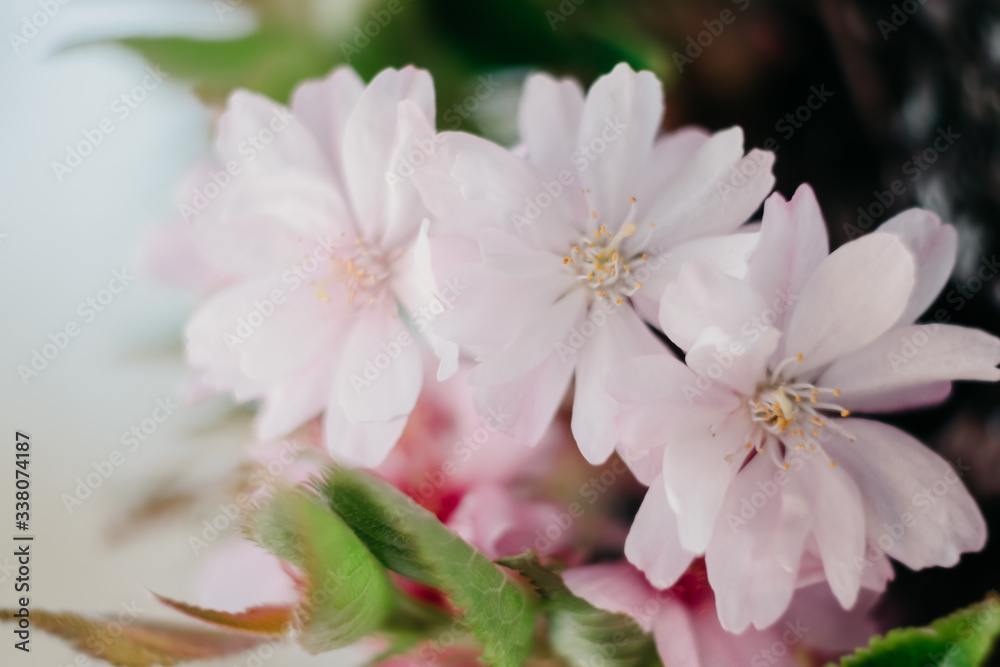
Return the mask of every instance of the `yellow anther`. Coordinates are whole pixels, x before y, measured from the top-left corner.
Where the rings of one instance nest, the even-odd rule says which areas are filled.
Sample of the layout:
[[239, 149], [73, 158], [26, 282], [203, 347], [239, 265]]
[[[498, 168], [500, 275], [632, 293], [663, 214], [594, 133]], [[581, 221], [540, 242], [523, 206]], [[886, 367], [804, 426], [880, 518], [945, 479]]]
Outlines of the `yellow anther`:
[[846, 417], [850, 415], [851, 414], [850, 411], [845, 409], [846, 410], [842, 410], [841, 413], [840, 413], [842, 417]]
[[835, 462], [831, 460], [829, 466], [830, 464], [830, 468], [832, 469], [836, 467], [836, 463]]

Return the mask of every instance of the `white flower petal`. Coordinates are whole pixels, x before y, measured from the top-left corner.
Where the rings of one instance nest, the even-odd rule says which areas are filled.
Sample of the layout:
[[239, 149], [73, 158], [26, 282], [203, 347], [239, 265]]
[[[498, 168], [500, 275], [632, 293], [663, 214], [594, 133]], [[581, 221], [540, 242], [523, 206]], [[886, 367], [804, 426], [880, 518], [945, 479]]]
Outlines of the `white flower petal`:
[[773, 187], [774, 179], [771, 170], [774, 160], [773, 153], [755, 149], [745, 156], [743, 150], [743, 132], [738, 126], [714, 134], [703, 143], [681, 171], [668, 181], [662, 182], [658, 197], [649, 202], [639, 202], [642, 207], [642, 221], [656, 224], [649, 246], [658, 249], [667, 249], [683, 241], [699, 237], [732, 232], [750, 217]]
[[744, 396], [753, 396], [761, 380], [766, 374], [768, 361], [780, 344], [782, 334], [772, 326], [763, 330], [749, 329], [751, 336], [741, 336], [734, 338], [727, 332], [715, 326], [710, 326], [703, 330], [698, 339], [685, 356], [686, 364], [704, 378], [701, 383], [721, 383]]
[[633, 306], [642, 318], [654, 326], [658, 326], [660, 302], [667, 285], [675, 281], [685, 262], [697, 260], [733, 277], [743, 278], [746, 270], [748, 256], [758, 243], [758, 233], [743, 232], [696, 239], [684, 242], [661, 254], [652, 254], [646, 266], [650, 268], [649, 275], [641, 278], [642, 288], [630, 296]]
[[604, 387], [609, 371], [620, 363], [634, 357], [666, 351], [665, 347], [628, 306], [622, 306], [610, 314], [606, 314], [602, 324], [595, 324], [597, 331], [582, 347], [577, 361], [574, 402], [571, 424], [573, 434], [585, 458], [594, 466], [604, 462], [614, 450], [618, 437], [614, 422], [618, 405]]
[[571, 79], [557, 80], [546, 74], [536, 74], [527, 78], [524, 85], [518, 118], [521, 139], [527, 147], [529, 161], [550, 178], [557, 175], [559, 171], [572, 168], [571, 156], [576, 149], [576, 130], [579, 126], [584, 106], [584, 94], [579, 84]]
[[[714, 535], [705, 556], [709, 581], [716, 596], [716, 604], [721, 625], [729, 632], [742, 633], [752, 624], [758, 628], [764, 628], [775, 622], [786, 610], [796, 587], [799, 557], [786, 558], [794, 565], [791, 569], [786, 568], [775, 552], [775, 540], [789, 527], [781, 522], [782, 506], [781, 488], [774, 481], [775, 467], [768, 457], [758, 455], [753, 457], [735, 478], [716, 521]], [[804, 534], [789, 543], [797, 556], [802, 553]], [[768, 484], [773, 485], [773, 492], [767, 494]]]
[[856, 404], [854, 398], [848, 397], [842, 407], [858, 412], [875, 413], [884, 413], [915, 409], [928, 406], [934, 406], [942, 403], [950, 396], [952, 388], [952, 382], [936, 382], [924, 385], [909, 386], [902, 389], [865, 397], [863, 403]]
[[332, 392], [323, 417], [324, 439], [328, 450], [333, 459], [342, 464], [354, 467], [374, 468], [381, 464], [400, 438], [408, 420], [408, 415], [387, 421], [365, 422], [350, 422], [336, 399], [336, 392]]
[[[399, 70], [387, 69], [378, 74], [366, 88], [348, 119], [344, 132], [344, 145], [343, 150], [346, 181], [359, 230], [367, 241], [378, 242], [386, 232], [387, 218], [386, 210], [393, 193], [387, 175], [393, 173], [393, 158], [402, 150], [400, 130], [400, 104], [410, 100], [429, 120], [434, 118], [434, 93], [432, 80], [428, 72], [410, 66]], [[408, 180], [402, 187], [413, 186]], [[419, 150], [414, 144], [409, 151]], [[419, 218], [415, 226], [419, 229]]]
[[345, 169], [342, 160], [344, 133], [348, 118], [364, 91], [365, 84], [350, 66], [336, 67], [325, 79], [304, 82], [293, 91], [291, 99], [291, 108], [296, 117], [309, 128], [329, 162], [335, 179], [341, 189], [346, 188]]
[[831, 456], [850, 473], [862, 490], [868, 515], [869, 537], [882, 550], [911, 569], [956, 565], [961, 553], [981, 550], [986, 541], [986, 525], [978, 506], [964, 486], [956, 470], [946, 461], [914, 438], [889, 425], [861, 419], [845, 419], [839, 423], [857, 439], [855, 443], [839, 437], [827, 446]]
[[709, 139], [711, 134], [702, 128], [689, 126], [662, 135], [657, 138], [650, 154], [647, 173], [642, 177], [642, 183], [637, 196], [642, 205], [651, 207], [660, 198], [664, 185], [687, 169], [691, 161], [700, 149]]
[[242, 320], [252, 321], [255, 313], [263, 320], [234, 350], [240, 357], [240, 368], [248, 378], [265, 383], [280, 381], [322, 355], [344, 327], [346, 308], [337, 298], [323, 303], [311, 289], [301, 289], [293, 292], [285, 292], [282, 304], [270, 300], [273, 290], [259, 293], [246, 301]]
[[[457, 153], [450, 171], [451, 176], [460, 183], [462, 198], [475, 203], [492, 225], [512, 235], [526, 239], [538, 248], [561, 254], [568, 252], [571, 246], [579, 241], [580, 231], [574, 224], [573, 199], [580, 196], [575, 187], [547, 181], [544, 175], [527, 162], [495, 144], [481, 140], [477, 142], [465, 141], [470, 147]], [[444, 198], [436, 205], [446, 210], [462, 207]]]
[[676, 281], [665, 289], [660, 305], [659, 320], [661, 328], [673, 342], [685, 351], [692, 348], [706, 327], [715, 326], [734, 339], [752, 338], [755, 330], [759, 336], [762, 327], [754, 325], [754, 317], [759, 321], [768, 307], [764, 299], [747, 283], [727, 275], [703, 262], [694, 259], [682, 267]]
[[[797, 295], [809, 277], [829, 254], [827, 231], [819, 205], [811, 188], [803, 183], [787, 203], [779, 193], [772, 194], [765, 202], [759, 242], [749, 258], [746, 279], [762, 296], [769, 297]], [[785, 331], [791, 309], [779, 314], [774, 326], [780, 330]]]
[[476, 406], [481, 415], [492, 412], [506, 417], [501, 429], [513, 439], [527, 446], [535, 446], [546, 432], [565, 396], [574, 371], [574, 364], [565, 362], [554, 350], [549, 356], [527, 373], [507, 383], [477, 388], [475, 394]]
[[727, 414], [709, 410], [692, 410], [687, 420], [678, 425], [671, 440], [664, 449], [663, 475], [668, 501], [678, 516], [678, 536], [685, 549], [700, 554], [708, 547], [716, 520], [728, 489], [739, 468], [739, 458], [735, 455], [744, 453], [743, 444], [747, 439], [750, 429], [750, 421], [744, 409]]
[[957, 231], [950, 225], [943, 225], [937, 215], [924, 209], [910, 209], [893, 217], [878, 228], [879, 232], [895, 234], [909, 246], [916, 258], [916, 283], [907, 308], [900, 317], [899, 324], [903, 325], [912, 323], [935, 301], [947, 282], [954, 267], [957, 255]]
[[193, 367], [202, 371], [204, 381], [215, 388], [233, 391], [239, 400], [247, 400], [261, 395], [266, 387], [261, 383], [246, 377], [240, 368], [241, 350], [245, 335], [252, 337], [254, 330], [245, 319], [256, 310], [253, 301], [265, 298], [282, 283], [277, 275], [265, 275], [260, 278], [226, 288], [213, 295], [196, 311], [189, 321], [185, 331], [187, 358]]
[[642, 571], [653, 586], [662, 589], [669, 588], [681, 577], [697, 554], [687, 550], [681, 545], [677, 531], [677, 517], [667, 500], [662, 477], [656, 477], [650, 486], [635, 518], [625, 544], [625, 555], [630, 562]]
[[875, 340], [897, 322], [908, 302], [914, 285], [915, 271], [913, 255], [895, 235], [873, 233], [844, 245], [823, 260], [799, 291], [787, 328], [784, 349], [786, 355], [802, 354], [804, 359], [793, 367], [798, 375], [820, 367], [839, 357], [859, 349]]
[[699, 389], [698, 376], [681, 361], [668, 353], [636, 357], [615, 367], [608, 375], [605, 385], [609, 394], [620, 404], [616, 424], [620, 440], [617, 451], [641, 483], [653, 486], [653, 479], [660, 475], [663, 462], [662, 451], [677, 425], [687, 417], [693, 406], [719, 406], [720, 410], [733, 409], [739, 404], [732, 395], [710, 386], [704, 391]]
[[817, 381], [818, 386], [840, 389], [841, 396], [836, 399], [837, 403], [850, 410], [871, 411], [866, 405], [869, 400], [917, 386], [957, 380], [973, 380], [994, 382], [1000, 379], [1000, 339], [981, 331], [953, 325], [930, 324], [907, 326], [891, 330], [864, 348], [833, 362]]
[[809, 529], [816, 542], [822, 561], [825, 576], [833, 593], [844, 608], [849, 609], [855, 604], [860, 587], [861, 571], [860, 567], [865, 551], [865, 515], [861, 493], [847, 470], [838, 466], [831, 469], [826, 460], [814, 453], [810, 458], [803, 455], [803, 466], [790, 474], [809, 507]]
[[588, 218], [588, 232], [603, 224], [615, 231], [625, 222], [632, 198], [637, 195], [663, 114], [664, 104], [661, 84], [653, 74], [647, 71], [636, 72], [623, 62], [594, 83], [587, 95], [577, 137], [577, 145], [585, 147], [593, 158], [579, 174], [591, 210], [597, 212], [597, 218]]
[[[558, 345], [566, 346], [571, 328], [577, 324], [585, 312], [587, 297], [583, 290], [573, 290], [553, 305], [537, 320], [528, 324], [509, 345], [502, 350], [488, 357], [473, 370], [469, 377], [470, 384], [477, 386], [497, 385], [514, 380], [536, 367], [557, 350]], [[572, 368], [575, 364], [574, 355], [560, 351], [561, 361]]]
[[394, 302], [364, 308], [354, 316], [352, 330], [344, 344], [335, 382], [335, 394], [348, 422], [386, 422], [405, 417], [412, 411], [419, 394], [423, 378], [423, 364], [420, 347], [399, 317]]
[[237, 90], [230, 95], [225, 111], [218, 121], [218, 134], [216, 146], [222, 166], [234, 160], [240, 167], [243, 175], [261, 174], [289, 167], [322, 175], [331, 175], [331, 168], [317, 141], [317, 137], [310, 132], [308, 127], [285, 107], [261, 95], [244, 90]]
[[258, 439], [265, 441], [277, 439], [287, 434], [322, 413], [328, 402], [331, 394], [334, 366], [333, 353], [320, 360], [305, 367], [293, 375], [270, 388], [261, 405], [255, 420], [255, 426]]

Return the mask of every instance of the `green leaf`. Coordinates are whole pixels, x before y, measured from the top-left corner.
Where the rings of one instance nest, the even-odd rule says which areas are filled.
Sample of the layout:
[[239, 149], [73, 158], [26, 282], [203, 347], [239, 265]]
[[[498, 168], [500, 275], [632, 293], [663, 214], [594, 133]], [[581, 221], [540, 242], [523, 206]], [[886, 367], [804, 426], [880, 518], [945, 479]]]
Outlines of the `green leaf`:
[[[121, 614], [104, 619], [94, 619], [71, 613], [56, 613], [33, 609], [30, 615], [32, 626], [64, 639], [82, 653], [120, 667], [151, 667], [155, 665], [169, 666], [188, 661], [213, 659], [251, 649], [269, 640], [262, 636], [239, 632], [226, 632], [132, 619], [131, 623], [121, 622]], [[18, 622], [18, 618], [13, 610], [0, 610], [0, 621]]]
[[290, 628], [294, 617], [293, 608], [289, 606], [257, 606], [238, 613], [207, 609], [167, 598], [154, 593], [155, 597], [163, 604], [186, 615], [217, 626], [257, 634], [276, 636], [283, 636]]
[[254, 516], [248, 531], [253, 539], [279, 557], [295, 564], [303, 571], [308, 582], [302, 601], [296, 611], [296, 640], [308, 651], [314, 654], [349, 645], [375, 632], [392, 611], [396, 596], [396, 591], [385, 569], [351, 530], [317, 498], [299, 492], [283, 491], [260, 513]]
[[613, 667], [647, 667], [660, 664], [654, 641], [635, 621], [626, 615], [613, 613], [599, 609], [573, 594], [565, 585], [560, 577], [540, 563], [536, 554], [530, 552], [498, 560], [500, 564], [518, 571], [532, 583], [545, 604], [550, 616], [550, 640], [553, 651], [574, 667], [594, 665], [594, 656], [599, 655], [603, 658], [602, 663]]
[[400, 574], [440, 589], [448, 594], [452, 603], [464, 612], [463, 620], [484, 648], [482, 658], [484, 662], [502, 667], [519, 667], [524, 664], [531, 649], [535, 610], [527, 592], [514, 584], [502, 570], [445, 526], [433, 515], [389, 484], [369, 474], [358, 471], [334, 469], [320, 485], [320, 490], [335, 511], [385, 566]]
[[244, 88], [256, 91], [279, 101], [287, 101], [293, 88], [303, 80], [324, 76], [336, 61], [336, 55], [309, 35], [294, 31], [279, 25], [267, 25], [257, 32], [235, 39], [209, 40], [180, 37], [139, 37], [122, 39], [119, 43], [136, 51], [152, 64], [158, 66], [174, 80], [194, 80], [197, 85], [196, 89], [202, 98], [212, 102], [222, 102], [234, 88]]
[[874, 637], [867, 648], [860, 649], [854, 654], [841, 660], [840, 667], [893, 667], [933, 665], [937, 667], [978, 667], [984, 664], [1000, 631], [1000, 598], [992, 593], [986, 600], [933, 622], [930, 627], [897, 629], [891, 631], [883, 637]]

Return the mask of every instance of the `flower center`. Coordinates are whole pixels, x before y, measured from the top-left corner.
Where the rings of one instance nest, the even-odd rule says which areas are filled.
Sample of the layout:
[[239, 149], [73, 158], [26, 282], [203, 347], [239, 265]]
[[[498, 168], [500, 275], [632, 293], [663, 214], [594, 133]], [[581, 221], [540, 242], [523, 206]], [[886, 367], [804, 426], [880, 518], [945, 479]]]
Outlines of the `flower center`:
[[[742, 450], [748, 453], [752, 448], [761, 454], [766, 448], [776, 464], [783, 469], [788, 469], [789, 464], [783, 461], [785, 443], [795, 442], [794, 449], [803, 450], [810, 454], [818, 452], [828, 459], [831, 469], [837, 465], [829, 458], [818, 441], [827, 439], [827, 431], [838, 433], [853, 441], [854, 437], [837, 423], [836, 416], [845, 417], [850, 416], [850, 411], [829, 400], [841, 394], [838, 389], [817, 387], [810, 383], [797, 381], [792, 377], [785, 379], [784, 370], [803, 358], [800, 354], [781, 361], [758, 388], [756, 395], [747, 399], [748, 408], [753, 425]], [[730, 454], [726, 459], [731, 461], [734, 455]], [[775, 436], [769, 439], [768, 434]]]
[[[578, 244], [572, 246], [570, 253], [563, 258], [563, 263], [575, 273], [577, 280], [589, 288], [594, 299], [620, 304], [643, 286], [636, 278], [635, 271], [650, 259], [648, 253], [638, 253], [627, 257], [622, 250], [622, 242], [636, 234], [638, 226], [632, 221], [635, 210], [635, 198], [631, 199], [632, 204], [627, 219], [616, 235], [609, 232], [606, 226], [602, 225], [592, 233], [593, 238], [585, 235]], [[650, 236], [654, 225], [650, 224]]]
[[353, 307], [357, 304], [374, 304], [380, 302], [385, 296], [393, 264], [407, 249], [403, 248], [387, 252], [377, 247], [369, 246], [359, 237], [353, 246], [339, 249], [329, 260], [330, 269], [327, 280], [311, 281], [317, 290], [317, 298], [321, 301], [331, 301], [330, 289], [338, 285], [343, 288], [347, 304], [352, 307], [349, 315], [353, 313]]

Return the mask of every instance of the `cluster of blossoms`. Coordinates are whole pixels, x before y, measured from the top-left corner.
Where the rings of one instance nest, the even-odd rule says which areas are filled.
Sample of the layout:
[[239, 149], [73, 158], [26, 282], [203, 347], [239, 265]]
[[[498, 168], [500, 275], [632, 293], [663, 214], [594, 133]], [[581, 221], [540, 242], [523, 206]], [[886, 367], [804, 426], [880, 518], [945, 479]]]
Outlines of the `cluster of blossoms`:
[[[188, 357], [202, 385], [259, 404], [256, 431], [264, 442], [308, 429], [335, 462], [370, 468], [418, 501], [492, 559], [534, 549], [573, 566], [564, 575], [569, 588], [599, 608], [628, 614], [654, 635], [666, 666], [740, 664], [774, 642], [789, 647], [798, 620], [821, 614], [823, 630], [801, 640], [827, 652], [849, 648], [868, 635], [862, 615], [893, 575], [890, 557], [913, 569], [951, 565], [986, 542], [985, 520], [947, 462], [903, 431], [862, 416], [941, 403], [955, 380], [1000, 380], [1000, 340], [979, 331], [939, 324], [915, 324], [949, 279], [957, 253], [956, 231], [929, 212], [913, 208], [830, 254], [825, 224], [813, 191], [803, 184], [790, 201], [771, 193], [773, 153], [745, 149], [740, 127], [712, 133], [693, 127], [662, 134], [663, 92], [655, 76], [620, 65], [585, 92], [574, 82], [537, 74], [527, 79], [518, 117], [521, 144], [509, 149], [463, 132], [437, 133], [431, 75], [413, 67], [382, 72], [367, 85], [348, 67], [297, 88], [288, 109], [255, 94], [235, 92], [219, 123], [216, 159], [195, 175], [196, 188], [229, 174], [206, 207], [149, 260], [210, 293], [186, 328]], [[649, 488], [631, 527], [577, 515], [572, 506], [540, 500], [525, 491], [577, 470], [556, 443], [573, 442], [588, 464], [624, 471]], [[278, 117], [283, 122], [267, 144], [248, 153], [245, 142]], [[618, 551], [627, 561], [588, 565], [589, 554]], [[793, 664], [790, 649], [769, 656], [767, 664]], [[763, 202], [762, 221], [748, 222]]]

